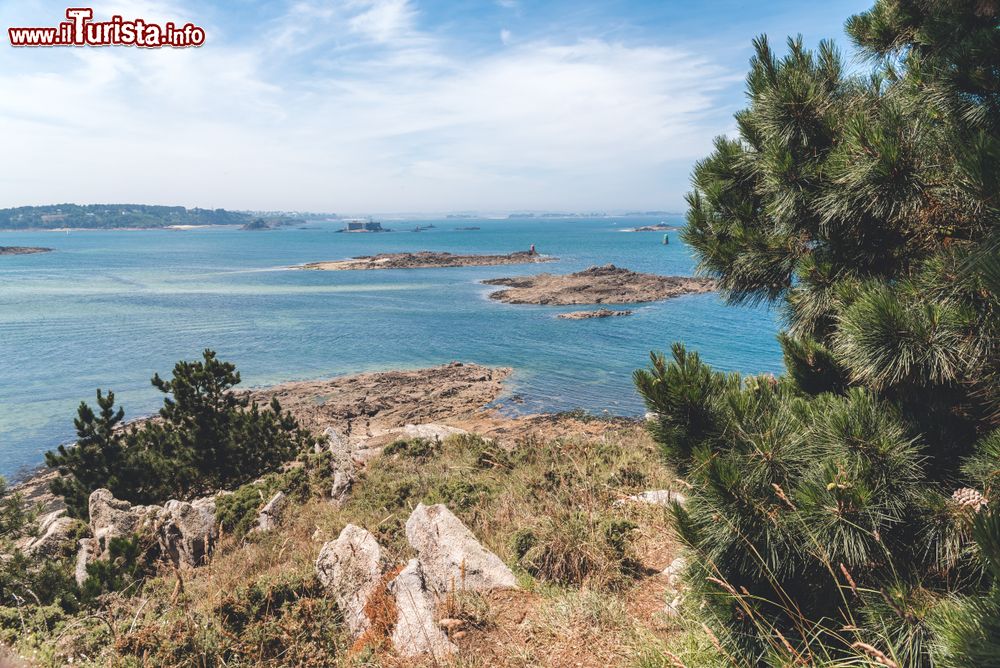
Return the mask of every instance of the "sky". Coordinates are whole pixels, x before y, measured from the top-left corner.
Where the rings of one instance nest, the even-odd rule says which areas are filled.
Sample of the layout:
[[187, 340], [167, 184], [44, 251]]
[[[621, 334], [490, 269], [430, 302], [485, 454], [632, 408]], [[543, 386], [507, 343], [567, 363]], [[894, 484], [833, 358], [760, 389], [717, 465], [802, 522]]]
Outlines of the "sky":
[[802, 34], [809, 46], [830, 37], [851, 57], [843, 21], [871, 4], [855, 0], [690, 1], [552, 0], [117, 0], [70, 3], [94, 8], [95, 17], [196, 24], [207, 31], [204, 46], [186, 49], [106, 47], [13, 48], [7, 39], [7, 27], [57, 25], [68, 5], [48, 0], [0, 0], [0, 207], [58, 203], [148, 203], [248, 210], [359, 213], [682, 210], [692, 164], [710, 151], [714, 136], [734, 133], [733, 114], [745, 104], [743, 85], [753, 37], [766, 33], [779, 47], [789, 35]]

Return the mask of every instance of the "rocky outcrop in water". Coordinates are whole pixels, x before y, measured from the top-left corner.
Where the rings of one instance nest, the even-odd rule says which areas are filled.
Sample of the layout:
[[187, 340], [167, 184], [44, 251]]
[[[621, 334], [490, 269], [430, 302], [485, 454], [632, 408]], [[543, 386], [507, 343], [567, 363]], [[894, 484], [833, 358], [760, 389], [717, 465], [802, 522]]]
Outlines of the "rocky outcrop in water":
[[577, 311], [558, 314], [557, 318], [562, 319], [575, 320], [601, 318], [616, 317], [625, 317], [633, 314], [632, 310], [613, 310], [604, 308], [604, 309], [589, 311]]
[[40, 247], [28, 247], [6, 246], [0, 246], [0, 256], [5, 255], [19, 255], [45, 253], [54, 251], [50, 248]]
[[711, 279], [677, 276], [664, 276], [640, 273], [610, 264], [602, 266], [595, 266], [580, 272], [566, 275], [541, 274], [533, 276], [494, 279], [483, 281], [486, 285], [504, 286], [508, 288], [490, 294], [490, 299], [513, 304], [565, 305], [584, 304], [621, 304], [659, 301], [683, 295], [709, 292], [715, 289], [715, 282]]
[[423, 268], [441, 268], [471, 266], [490, 266], [548, 262], [558, 259], [526, 251], [516, 252], [504, 255], [457, 255], [445, 252], [436, 252], [424, 251], [415, 253], [392, 253], [369, 256], [361, 256], [344, 260], [309, 263], [296, 267], [302, 269], [335, 271], [344, 270], [410, 269]]

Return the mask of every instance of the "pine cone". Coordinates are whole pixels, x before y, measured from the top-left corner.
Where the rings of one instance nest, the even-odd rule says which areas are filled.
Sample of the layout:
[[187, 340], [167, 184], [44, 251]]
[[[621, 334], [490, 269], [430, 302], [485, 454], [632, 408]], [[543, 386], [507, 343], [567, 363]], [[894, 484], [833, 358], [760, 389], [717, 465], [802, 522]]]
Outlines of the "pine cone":
[[978, 512], [987, 505], [987, 499], [981, 493], [974, 489], [966, 487], [958, 489], [952, 494], [952, 500], [956, 503], [964, 508], [970, 508], [974, 512]]

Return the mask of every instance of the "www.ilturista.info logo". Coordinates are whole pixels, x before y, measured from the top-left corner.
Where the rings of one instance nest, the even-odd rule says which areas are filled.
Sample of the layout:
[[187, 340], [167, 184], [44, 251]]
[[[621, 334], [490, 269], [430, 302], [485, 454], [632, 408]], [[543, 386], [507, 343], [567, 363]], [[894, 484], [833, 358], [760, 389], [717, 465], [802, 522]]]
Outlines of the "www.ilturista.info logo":
[[67, 20], [54, 27], [37, 27], [9, 28], [8, 32], [11, 45], [17, 47], [86, 46], [132, 46], [148, 48], [173, 47], [177, 48], [198, 47], [204, 44], [206, 36], [204, 29], [191, 23], [180, 25], [170, 22], [161, 25], [140, 19], [126, 20], [117, 14], [107, 21], [93, 21], [93, 10], [89, 8], [68, 8], [65, 13]]

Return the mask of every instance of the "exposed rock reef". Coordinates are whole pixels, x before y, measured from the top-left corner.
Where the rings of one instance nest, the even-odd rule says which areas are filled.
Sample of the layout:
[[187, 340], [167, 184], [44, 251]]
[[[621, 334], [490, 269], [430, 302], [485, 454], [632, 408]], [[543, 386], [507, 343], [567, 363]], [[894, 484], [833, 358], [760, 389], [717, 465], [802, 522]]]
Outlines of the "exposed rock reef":
[[288, 383], [252, 392], [253, 398], [265, 404], [276, 396], [284, 409], [291, 411], [303, 426], [320, 434], [331, 427], [342, 437], [352, 442], [388, 433], [403, 426], [436, 423], [451, 418], [470, 416], [501, 395], [504, 381], [512, 373], [510, 368], [492, 368], [471, 364], [454, 363], [422, 370], [380, 372], [334, 378], [329, 380]]
[[634, 313], [630, 310], [614, 310], [603, 308], [598, 310], [586, 311], [577, 311], [558, 314], [556, 318], [563, 319], [574, 320], [628, 316]]
[[485, 592], [517, 588], [516, 579], [508, 567], [493, 553], [482, 546], [468, 528], [443, 505], [426, 506], [420, 503], [406, 522], [406, 539], [419, 555], [400, 567], [387, 564], [377, 540], [370, 532], [354, 525], [347, 525], [336, 540], [323, 544], [316, 562], [317, 577], [340, 608], [353, 635], [359, 642], [377, 644], [384, 639], [375, 636], [380, 633], [388, 635], [397, 654], [404, 657], [428, 656], [434, 659], [443, 659], [457, 652], [457, 647], [442, 628], [445, 620], [437, 620], [437, 606], [447, 595], [461, 591]]
[[653, 225], [643, 226], [631, 229], [626, 231], [633, 232], [649, 232], [672, 231], [678, 230], [679, 228], [675, 226], [664, 224], [655, 224]]
[[0, 255], [18, 255], [44, 253], [54, 251], [50, 248], [40, 247], [28, 247], [6, 246], [0, 246]]
[[370, 256], [361, 256], [345, 260], [309, 263], [296, 267], [301, 269], [322, 270], [364, 270], [387, 269], [440, 268], [470, 266], [488, 266], [522, 264], [549, 262], [558, 259], [526, 251], [521, 251], [503, 255], [458, 255], [445, 252], [422, 251], [414, 253], [393, 253]]
[[683, 295], [709, 292], [715, 289], [714, 280], [694, 277], [664, 276], [635, 272], [609, 264], [589, 268], [583, 271], [566, 275], [543, 274], [532, 276], [493, 279], [482, 281], [486, 285], [505, 286], [509, 288], [489, 294], [491, 299], [512, 304], [567, 305], [582, 304], [620, 304], [659, 301]]

